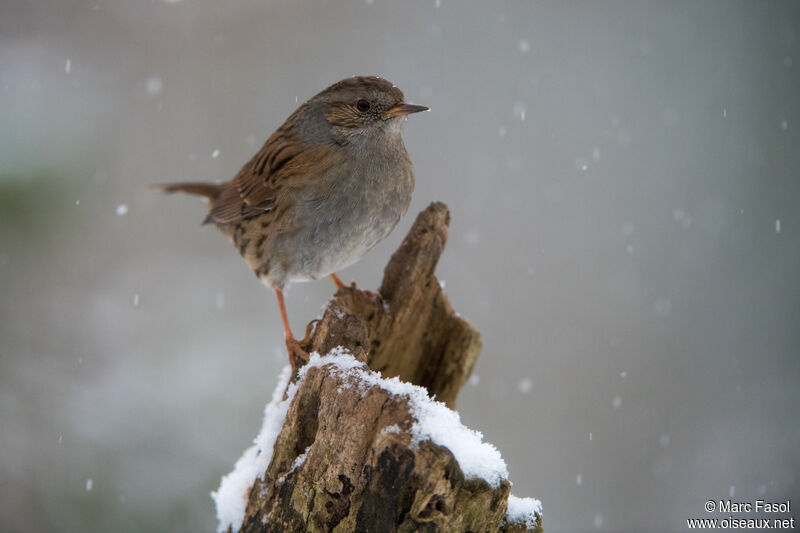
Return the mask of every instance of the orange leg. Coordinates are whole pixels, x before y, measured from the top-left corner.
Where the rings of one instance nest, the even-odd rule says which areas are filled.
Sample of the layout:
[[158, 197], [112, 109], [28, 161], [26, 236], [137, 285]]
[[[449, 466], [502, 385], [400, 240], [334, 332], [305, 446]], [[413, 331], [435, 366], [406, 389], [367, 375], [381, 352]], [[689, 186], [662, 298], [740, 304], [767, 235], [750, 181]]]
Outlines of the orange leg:
[[291, 330], [286, 309], [282, 290], [275, 289], [276, 294], [281, 313], [284, 326], [286, 342], [290, 365], [291, 365], [293, 374], [295, 374], [297, 370], [296, 358], [299, 357], [304, 360], [308, 360], [309, 356], [307, 352], [303, 350], [298, 341], [294, 337]]
[[346, 287], [345, 286], [345, 285], [338, 276], [334, 273], [333, 273], [329, 275], [339, 289]]

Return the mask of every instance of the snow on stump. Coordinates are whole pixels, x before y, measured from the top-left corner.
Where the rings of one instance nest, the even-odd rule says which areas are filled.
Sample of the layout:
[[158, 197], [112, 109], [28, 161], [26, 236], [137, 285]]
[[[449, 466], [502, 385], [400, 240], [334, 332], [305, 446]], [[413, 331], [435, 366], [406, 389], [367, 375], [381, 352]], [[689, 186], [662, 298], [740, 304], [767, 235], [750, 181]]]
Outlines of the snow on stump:
[[445, 205], [436, 202], [422, 212], [386, 269], [379, 295], [351, 287], [340, 289], [315, 326], [308, 348], [313, 356], [293, 380], [287, 366], [265, 414], [261, 431], [212, 496], [217, 504], [218, 532], [316, 531], [357, 532], [428, 531], [456, 532], [541, 531], [541, 506], [538, 500], [511, 496], [506, 465], [496, 447], [482, 441], [482, 434], [462, 426], [458, 413], [452, 410], [458, 391], [470, 375], [481, 347], [480, 334], [465, 320], [456, 315], [433, 272], [446, 243], [449, 214]]

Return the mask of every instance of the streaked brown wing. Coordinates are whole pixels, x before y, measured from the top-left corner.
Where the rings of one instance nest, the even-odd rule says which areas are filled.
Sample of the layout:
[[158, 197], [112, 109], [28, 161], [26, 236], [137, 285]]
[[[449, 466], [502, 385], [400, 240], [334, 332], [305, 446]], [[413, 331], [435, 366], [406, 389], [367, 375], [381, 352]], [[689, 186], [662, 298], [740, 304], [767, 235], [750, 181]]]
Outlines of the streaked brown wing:
[[307, 184], [307, 179], [320, 174], [338, 162], [340, 158], [332, 148], [327, 146], [310, 146], [278, 129], [268, 140], [260, 151], [242, 168], [234, 179], [228, 184], [213, 205], [208, 217], [207, 222], [226, 223], [235, 222], [254, 217], [274, 209], [287, 189], [300, 188]]

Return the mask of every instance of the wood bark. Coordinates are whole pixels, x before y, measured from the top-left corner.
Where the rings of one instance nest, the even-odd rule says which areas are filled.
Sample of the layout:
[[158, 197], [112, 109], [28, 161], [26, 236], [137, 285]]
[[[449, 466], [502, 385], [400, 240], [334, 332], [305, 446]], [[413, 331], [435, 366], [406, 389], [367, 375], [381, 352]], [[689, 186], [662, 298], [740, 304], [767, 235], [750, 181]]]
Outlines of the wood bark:
[[[407, 400], [377, 387], [363, 388], [354, 385], [348, 378], [324, 366], [309, 368], [291, 402], [268, 467], [250, 490], [242, 531], [397, 532], [428, 531], [456, 532], [541, 531], [541, 516], [533, 528], [504, 523], [510, 485], [504, 480], [495, 489], [482, 479], [466, 479], [451, 451], [428, 440], [414, 444], [410, 431], [415, 419]], [[458, 391], [470, 376], [482, 345], [480, 334], [468, 321], [456, 315], [433, 272], [446, 244], [450, 215], [444, 203], [434, 203], [422, 212], [386, 267], [379, 294], [347, 286], [339, 290], [313, 329], [307, 349], [324, 355], [339, 345], [386, 378], [394, 377], [426, 388], [430, 394], [454, 409]]]

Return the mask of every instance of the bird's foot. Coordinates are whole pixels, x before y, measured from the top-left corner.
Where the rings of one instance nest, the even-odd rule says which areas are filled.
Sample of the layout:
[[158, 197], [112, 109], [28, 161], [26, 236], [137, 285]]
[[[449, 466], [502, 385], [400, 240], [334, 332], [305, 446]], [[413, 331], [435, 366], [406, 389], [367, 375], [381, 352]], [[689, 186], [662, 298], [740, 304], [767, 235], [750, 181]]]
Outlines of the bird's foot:
[[[306, 350], [301, 346], [301, 342], [291, 337], [286, 337], [286, 346], [292, 371], [292, 375], [296, 375], [298, 367], [297, 362], [298, 357], [307, 363], [310, 356]], [[304, 339], [304, 345], [308, 341]]]

